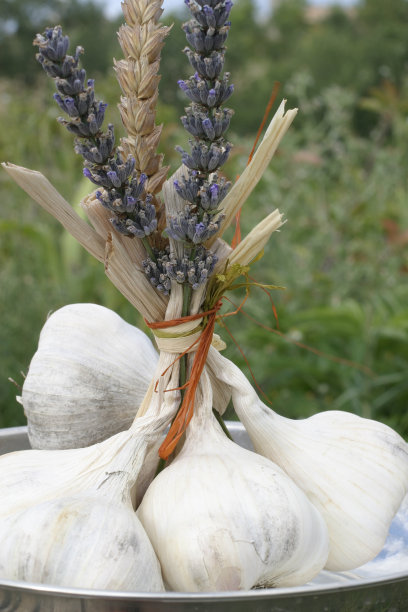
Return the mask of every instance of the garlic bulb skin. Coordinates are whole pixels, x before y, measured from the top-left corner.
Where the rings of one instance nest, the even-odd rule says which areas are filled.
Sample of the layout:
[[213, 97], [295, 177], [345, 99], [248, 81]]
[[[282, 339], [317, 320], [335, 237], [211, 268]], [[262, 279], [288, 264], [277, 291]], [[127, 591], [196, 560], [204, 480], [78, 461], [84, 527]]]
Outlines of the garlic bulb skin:
[[146, 392], [158, 360], [157, 353], [148, 337], [140, 330], [127, 323], [111, 310], [95, 304], [72, 304], [59, 309], [50, 316], [41, 331], [38, 348], [32, 359], [23, 387], [22, 402], [27, 419], [29, 439], [33, 449], [56, 449], [79, 448], [99, 442], [129, 427]]
[[[107, 501], [100, 495], [89, 497], [60, 498], [31, 507], [0, 522], [0, 539], [2, 543], [0, 555], [0, 577], [9, 580], [19, 580], [65, 587], [125, 591], [137, 591], [160, 592], [164, 590], [159, 563], [148, 538], [132, 507]], [[47, 534], [45, 539], [38, 537], [39, 532]]]
[[194, 416], [187, 430], [184, 445], [174, 460], [152, 481], [138, 510], [138, 515], [152, 543], [161, 564], [165, 584], [173, 590], [197, 592], [251, 589], [255, 586], [288, 586], [304, 584], [323, 568], [328, 554], [328, 540], [326, 526], [321, 516], [298, 487], [272, 462], [240, 447], [226, 437], [211, 413], [212, 398], [208, 378], [203, 374], [200, 384], [203, 388], [201, 397], [197, 397]]
[[120, 433], [100, 443], [91, 446], [78, 449], [54, 450], [26, 450], [13, 452], [0, 456], [0, 520], [8, 516], [22, 511], [33, 505], [57, 498], [74, 495], [92, 485], [101, 470], [108, 469], [110, 463], [114, 461], [121, 448], [130, 444], [132, 440], [132, 430]]
[[63, 586], [125, 590], [162, 591], [163, 587], [159, 563], [149, 540], [134, 510], [134, 491], [148, 448], [154, 445], [162, 436], [177, 408], [180, 396], [178, 391], [166, 395], [159, 409], [152, 409], [146, 415], [135, 419], [130, 429], [92, 447], [55, 451], [34, 450], [11, 453], [0, 458], [0, 493], [2, 500], [0, 518], [0, 578], [42, 582]]
[[295, 421], [280, 416], [262, 403], [245, 377], [236, 366], [213, 351], [211, 357], [217, 361], [219, 375], [232, 389], [234, 407], [238, 416], [245, 427], [257, 452], [277, 463], [306, 494], [325, 519], [330, 536], [330, 552], [325, 568], [334, 571], [342, 571], [359, 567], [375, 557], [383, 548], [391, 522], [408, 490], [408, 444], [394, 431], [384, 424], [342, 411], [327, 411], [302, 420]]

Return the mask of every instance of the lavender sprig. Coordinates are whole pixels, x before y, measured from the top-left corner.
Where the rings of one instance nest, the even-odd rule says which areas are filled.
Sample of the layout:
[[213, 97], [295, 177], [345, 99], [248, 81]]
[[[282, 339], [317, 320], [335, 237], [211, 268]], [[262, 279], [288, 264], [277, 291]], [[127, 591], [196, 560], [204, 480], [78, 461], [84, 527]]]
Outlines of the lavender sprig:
[[152, 285], [159, 291], [166, 295], [170, 294], [171, 286], [171, 281], [175, 281], [193, 290], [197, 290], [202, 284], [204, 284], [212, 273], [217, 260], [216, 255], [207, 250], [202, 245], [196, 249], [193, 259], [186, 253], [180, 259], [170, 252], [168, 247], [166, 250], [160, 251], [154, 250], [155, 260], [148, 258], [143, 261], [143, 268]]
[[[144, 173], [137, 176], [135, 169], [135, 159], [130, 155], [124, 161], [115, 148], [114, 126], [109, 124], [106, 132], [101, 132], [107, 104], [95, 99], [94, 80], [86, 80], [86, 71], [79, 67], [79, 58], [83, 51], [83, 47], [77, 47], [74, 56], [67, 55], [69, 47], [69, 37], [63, 35], [60, 25], [53, 28], [47, 28], [43, 34], [37, 34], [34, 43], [40, 49], [36, 57], [49, 76], [55, 80], [57, 92], [54, 96], [55, 101], [68, 118], [59, 117], [58, 121], [76, 136], [74, 150], [84, 158], [84, 175], [103, 190], [96, 192], [96, 196], [103, 206], [114, 214], [110, 220], [117, 231], [126, 236], [144, 239], [155, 231], [157, 227], [156, 211], [151, 196], [145, 194], [144, 186], [147, 177]], [[145, 243], [146, 248], [151, 252], [149, 245]]]
[[152, 283], [159, 290], [167, 293], [170, 279], [196, 289], [204, 283], [213, 270], [217, 257], [202, 245], [218, 232], [223, 216], [220, 212], [220, 205], [232, 184], [219, 178], [216, 171], [227, 161], [232, 145], [224, 138], [234, 111], [221, 107], [233, 92], [233, 85], [229, 83], [229, 73], [221, 74], [224, 68], [225, 44], [230, 27], [229, 16], [232, 5], [231, 0], [184, 0], [192, 14], [192, 19], [183, 25], [189, 45], [184, 51], [195, 73], [188, 80], [179, 80], [178, 85], [191, 102], [181, 120], [183, 125], [193, 138], [190, 142], [190, 154], [181, 147], [176, 147], [187, 170], [187, 177], [173, 183], [178, 195], [188, 202], [183, 211], [167, 219], [166, 234], [173, 239], [184, 244], [184, 257], [178, 262], [174, 257], [169, 261], [161, 259], [161, 264], [157, 265], [147, 259], [144, 264], [145, 270]]

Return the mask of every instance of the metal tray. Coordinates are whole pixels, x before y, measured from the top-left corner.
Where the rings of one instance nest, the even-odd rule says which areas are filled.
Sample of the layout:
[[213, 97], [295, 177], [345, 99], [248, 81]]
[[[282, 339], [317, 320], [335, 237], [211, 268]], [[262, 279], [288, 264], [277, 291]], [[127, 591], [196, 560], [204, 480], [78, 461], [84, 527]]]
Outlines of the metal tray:
[[[313, 581], [302, 587], [282, 588], [210, 594], [195, 594], [170, 592], [163, 594], [154, 594], [71, 589], [44, 585], [0, 580], [0, 612], [7, 612], [290, 612], [405, 612], [408, 608], [408, 495], [393, 522], [385, 546], [376, 559], [351, 572], [321, 572]], [[0, 454], [29, 448], [26, 427], [0, 429]], [[229, 422], [228, 427], [235, 440], [244, 447], [252, 448], [241, 423]]]

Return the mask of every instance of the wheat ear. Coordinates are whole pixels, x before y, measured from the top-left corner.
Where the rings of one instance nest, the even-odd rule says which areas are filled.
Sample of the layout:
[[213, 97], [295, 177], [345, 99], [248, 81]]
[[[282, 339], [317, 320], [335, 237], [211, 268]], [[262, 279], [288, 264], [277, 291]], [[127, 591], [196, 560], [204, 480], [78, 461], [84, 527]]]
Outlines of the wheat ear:
[[123, 123], [128, 135], [120, 141], [125, 158], [130, 155], [136, 159], [136, 170], [148, 176], [146, 191], [152, 194], [159, 193], [166, 178], [168, 167], [162, 167], [163, 156], [156, 153], [163, 126], [155, 125], [157, 96], [160, 78], [158, 74], [161, 50], [170, 28], [160, 25], [158, 21], [162, 13], [162, 0], [125, 0], [121, 3], [126, 23], [119, 28], [118, 38], [125, 58], [114, 62], [116, 74], [123, 93], [119, 107]]

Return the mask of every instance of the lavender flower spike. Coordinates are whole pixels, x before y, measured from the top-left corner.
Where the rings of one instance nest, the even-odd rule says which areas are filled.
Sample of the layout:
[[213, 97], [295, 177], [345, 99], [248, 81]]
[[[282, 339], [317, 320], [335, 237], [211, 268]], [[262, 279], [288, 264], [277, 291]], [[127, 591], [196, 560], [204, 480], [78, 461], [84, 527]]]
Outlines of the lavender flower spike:
[[39, 48], [37, 59], [42, 65], [45, 71], [55, 80], [57, 91], [54, 98], [61, 109], [69, 117], [57, 119], [76, 136], [75, 151], [84, 157], [84, 176], [100, 188], [95, 194], [103, 206], [113, 213], [111, 221], [117, 231], [127, 236], [143, 238], [153, 233], [157, 228], [156, 211], [150, 197], [144, 193], [144, 185], [147, 178], [145, 174], [135, 176], [135, 159], [129, 155], [125, 160], [115, 149], [114, 127], [110, 124], [106, 133], [101, 132], [107, 104], [95, 99], [93, 79], [86, 79], [86, 71], [79, 67], [79, 56], [84, 50], [79, 46], [74, 57], [67, 55], [69, 47], [69, 38], [63, 35], [60, 25], [46, 30], [43, 35], [38, 34], [34, 42]]

